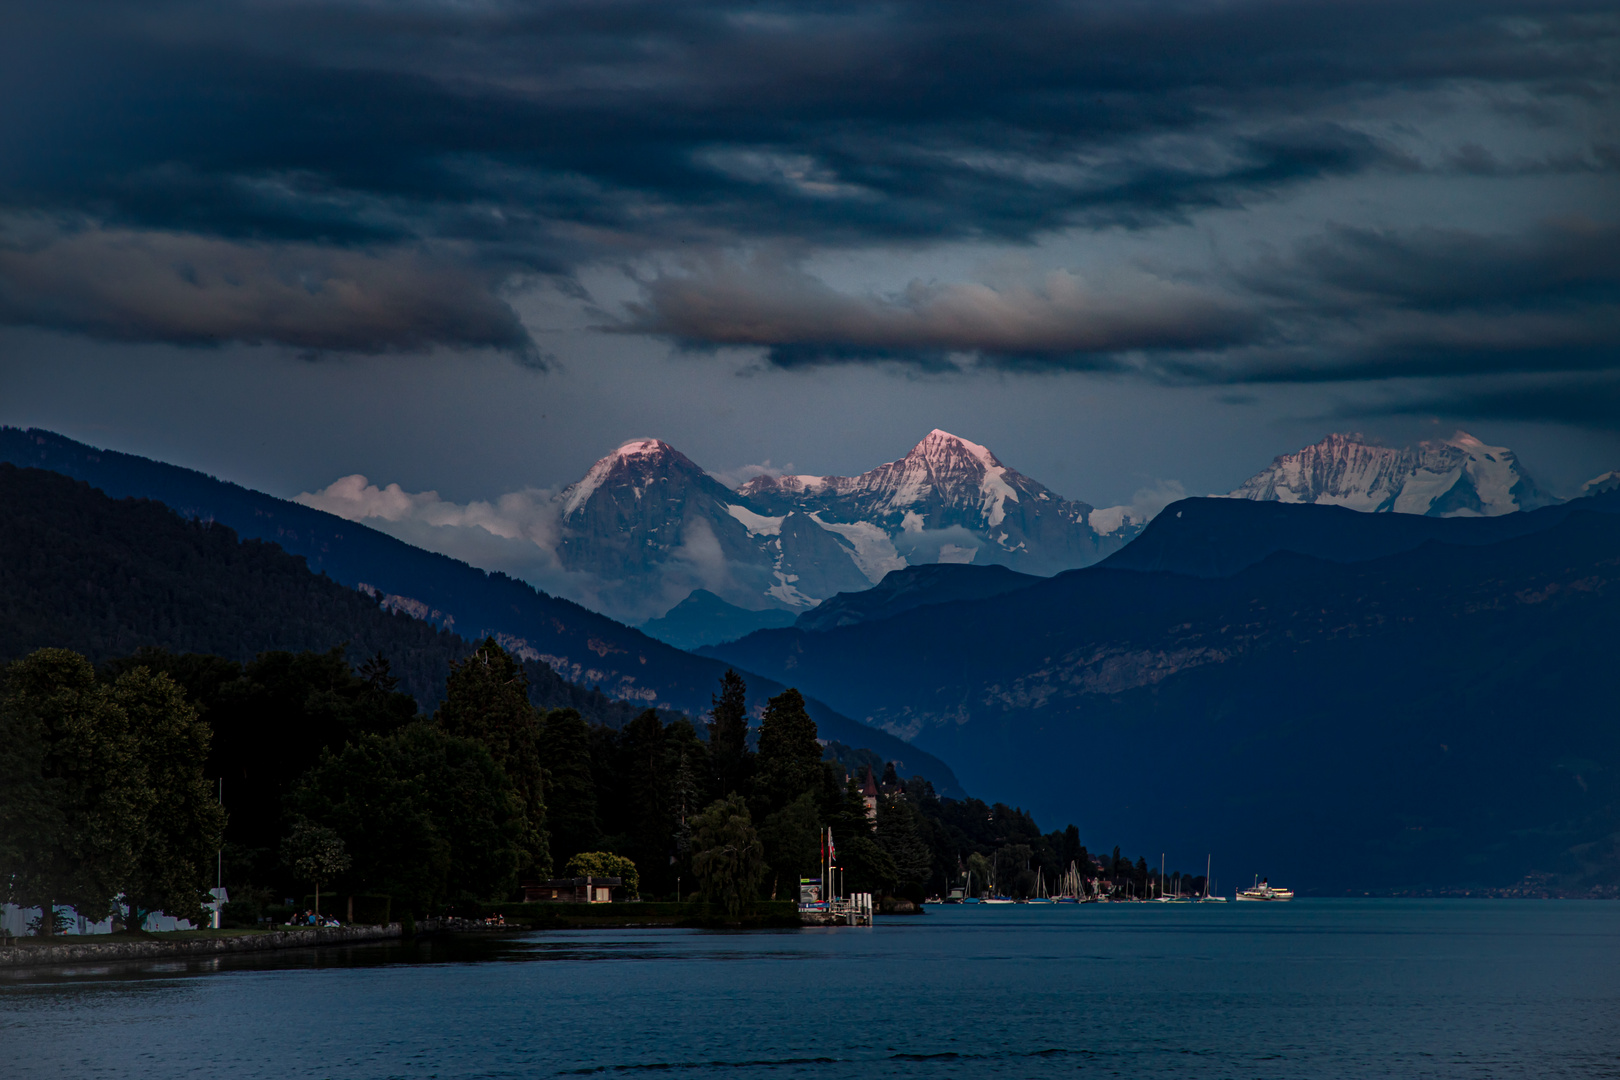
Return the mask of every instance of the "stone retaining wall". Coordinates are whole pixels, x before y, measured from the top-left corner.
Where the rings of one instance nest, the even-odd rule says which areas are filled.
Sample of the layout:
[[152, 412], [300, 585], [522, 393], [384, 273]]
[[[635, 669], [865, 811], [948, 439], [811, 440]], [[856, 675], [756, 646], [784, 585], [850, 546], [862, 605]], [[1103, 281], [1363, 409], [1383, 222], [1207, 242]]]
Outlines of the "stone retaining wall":
[[401, 926], [396, 923], [386, 926], [363, 926], [251, 933], [234, 936], [196, 939], [112, 942], [39, 946], [15, 945], [0, 949], [0, 968], [96, 963], [155, 958], [164, 959], [367, 942], [401, 937]]

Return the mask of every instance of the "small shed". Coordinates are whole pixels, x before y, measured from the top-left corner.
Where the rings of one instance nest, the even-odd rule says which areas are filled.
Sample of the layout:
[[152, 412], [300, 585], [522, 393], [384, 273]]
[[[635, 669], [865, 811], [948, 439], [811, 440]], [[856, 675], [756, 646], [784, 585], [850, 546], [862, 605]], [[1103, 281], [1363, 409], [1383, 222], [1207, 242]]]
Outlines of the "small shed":
[[623, 882], [620, 877], [576, 877], [572, 878], [555, 878], [535, 883], [523, 883], [524, 901], [531, 902], [587, 903], [608, 903], [621, 898]]

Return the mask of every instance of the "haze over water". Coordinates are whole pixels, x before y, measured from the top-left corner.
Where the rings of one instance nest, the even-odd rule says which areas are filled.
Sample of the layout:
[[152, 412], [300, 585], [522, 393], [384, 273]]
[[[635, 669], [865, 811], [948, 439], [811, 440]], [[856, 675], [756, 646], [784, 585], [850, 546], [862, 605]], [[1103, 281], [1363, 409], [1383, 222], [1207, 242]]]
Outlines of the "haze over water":
[[651, 1072], [696, 1076], [1025, 1076], [1074, 1071], [1099, 1075], [1231, 1077], [1407, 1077], [1620, 1076], [1620, 904], [1483, 901], [1302, 901], [1287, 905], [932, 908], [921, 918], [882, 920], [874, 930], [726, 933], [678, 930], [569, 931], [283, 954], [195, 964], [147, 964], [8, 978], [0, 987], [0, 1040], [8, 1077], [172, 1076], [481, 1078]]

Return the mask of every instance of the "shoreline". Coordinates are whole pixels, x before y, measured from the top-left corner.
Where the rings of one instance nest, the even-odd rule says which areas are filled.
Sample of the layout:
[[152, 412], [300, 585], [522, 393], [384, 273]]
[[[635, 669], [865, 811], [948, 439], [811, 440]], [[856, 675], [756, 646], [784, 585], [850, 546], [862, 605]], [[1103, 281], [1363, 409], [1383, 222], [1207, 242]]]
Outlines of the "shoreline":
[[399, 923], [384, 926], [359, 926], [278, 931], [250, 931], [239, 934], [174, 940], [149, 940], [39, 945], [34, 944], [0, 947], [0, 970], [136, 960], [202, 957], [283, 949], [327, 946], [400, 939], [403, 934]]

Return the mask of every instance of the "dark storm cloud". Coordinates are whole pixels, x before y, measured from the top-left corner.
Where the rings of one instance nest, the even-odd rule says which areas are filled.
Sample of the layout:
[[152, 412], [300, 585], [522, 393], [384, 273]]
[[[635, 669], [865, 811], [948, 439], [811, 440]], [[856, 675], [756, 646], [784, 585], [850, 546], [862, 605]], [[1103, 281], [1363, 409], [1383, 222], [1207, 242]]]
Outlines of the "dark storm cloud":
[[1351, 403], [1339, 410], [1340, 417], [1359, 418], [1374, 415], [1410, 415], [1514, 421], [1546, 422], [1609, 431], [1620, 431], [1620, 377], [1603, 375], [1534, 380], [1494, 380], [1491, 386], [1457, 385], [1438, 391], [1417, 392], [1396, 402]]
[[[1425, 169], [1354, 117], [1356, 104], [1445, 84], [1513, 88], [1511, 107], [1558, 116], [1557, 100], [1610, 93], [1616, 28], [1611, 5], [1591, 3], [979, 3], [590, 3], [51, 4], [7, 14], [0, 39], [0, 198], [2, 318], [136, 338], [275, 341], [315, 348], [533, 347], [498, 296], [513, 275], [568, 275], [587, 262], [695, 246], [714, 250], [771, 242], [860, 247], [973, 239], [1021, 243], [1057, 228], [1175, 222], [1206, 206], [1243, 206], [1321, 179]], [[694, 345], [759, 344], [780, 364], [875, 357], [938, 364], [945, 352], [967, 349], [1009, 366], [1122, 367], [1121, 349], [1177, 354], [1256, 346], [1274, 324], [1265, 306], [1158, 282], [1143, 295], [1060, 303], [1036, 286], [991, 318], [970, 285], [886, 303], [829, 295], [802, 281], [695, 296], [689, 278], [653, 281], [634, 325]], [[224, 269], [207, 301], [230, 297], [216, 317], [187, 312], [174, 287], [111, 283], [88, 262], [79, 223], [131, 250], [197, 245]], [[323, 259], [358, 299], [293, 300], [287, 268]], [[1398, 309], [1356, 260], [1377, 260], [1340, 236], [1343, 283], [1320, 277], [1321, 292], [1361, 290]], [[1465, 152], [1440, 168], [1466, 172], [1509, 168], [1487, 154]], [[71, 222], [43, 241], [18, 238], [41, 221]]]
[[1262, 330], [1258, 319], [1199, 290], [1143, 277], [1105, 293], [1066, 273], [1049, 274], [1038, 287], [993, 289], [982, 285], [912, 286], [902, 297], [882, 298], [839, 293], [796, 266], [779, 259], [757, 257], [745, 263], [717, 259], [647, 283], [647, 303], [632, 305], [631, 331], [664, 335], [692, 347], [763, 346], [771, 362], [784, 367], [863, 360], [900, 361], [926, 368], [944, 367], [948, 354], [973, 354], [1007, 367], [1056, 365], [1099, 370], [1117, 370], [1116, 353], [1134, 350], [1212, 348], [1248, 341]]
[[1314, 305], [1335, 301], [1355, 310], [1373, 302], [1415, 311], [1569, 309], [1620, 304], [1620, 225], [1578, 218], [1549, 219], [1521, 235], [1495, 235], [1429, 227], [1405, 231], [1334, 226], [1299, 245], [1289, 260], [1269, 260], [1248, 278], [1257, 290], [1308, 300]]
[[1196, 362], [1166, 361], [1165, 367], [1181, 377], [1217, 381], [1314, 382], [1600, 370], [1620, 367], [1620, 226], [1578, 217], [1549, 220], [1519, 234], [1486, 234], [1428, 227], [1403, 231], [1333, 227], [1299, 244], [1287, 258], [1269, 258], [1237, 276], [1256, 294], [1273, 301], [1268, 311], [1280, 339], [1310, 342], [1309, 348], [1288, 345], [1245, 361], [1200, 367]]
[[502, 349], [532, 367], [545, 364], [514, 312], [491, 292], [486, 274], [454, 268], [452, 261], [415, 252], [334, 249], [302, 243], [260, 244], [178, 234], [89, 228], [50, 235], [45, 241], [0, 248], [0, 321], [74, 330], [105, 339], [203, 344], [273, 342], [309, 351], [419, 351], [444, 343]]

